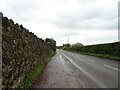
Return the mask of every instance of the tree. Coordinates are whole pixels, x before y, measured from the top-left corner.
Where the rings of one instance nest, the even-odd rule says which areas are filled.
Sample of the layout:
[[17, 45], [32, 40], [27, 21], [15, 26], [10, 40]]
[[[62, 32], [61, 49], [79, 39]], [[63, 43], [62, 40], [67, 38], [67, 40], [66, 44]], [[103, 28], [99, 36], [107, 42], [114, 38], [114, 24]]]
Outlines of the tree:
[[54, 39], [50, 38], [46, 38], [45, 40], [50, 46], [53, 51], [56, 51], [56, 41]]

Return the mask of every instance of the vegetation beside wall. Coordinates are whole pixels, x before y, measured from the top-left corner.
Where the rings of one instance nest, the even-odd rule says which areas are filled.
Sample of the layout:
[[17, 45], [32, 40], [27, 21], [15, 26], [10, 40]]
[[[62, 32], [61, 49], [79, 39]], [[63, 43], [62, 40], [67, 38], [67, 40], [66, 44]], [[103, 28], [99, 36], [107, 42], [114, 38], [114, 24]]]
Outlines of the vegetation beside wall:
[[45, 41], [49, 44], [51, 49], [54, 51], [56, 51], [56, 41], [54, 39], [50, 38], [46, 38]]
[[48, 57], [44, 58], [44, 62], [42, 63], [40, 63], [34, 67], [28, 75], [24, 78], [23, 83], [22, 81], [18, 87], [17, 86], [18, 89], [25, 88], [30, 88], [33, 83], [37, 80], [42, 73], [44, 69], [44, 68], [49, 61], [50, 61], [51, 57], [55, 55], [55, 52], [52, 51], [50, 55]]

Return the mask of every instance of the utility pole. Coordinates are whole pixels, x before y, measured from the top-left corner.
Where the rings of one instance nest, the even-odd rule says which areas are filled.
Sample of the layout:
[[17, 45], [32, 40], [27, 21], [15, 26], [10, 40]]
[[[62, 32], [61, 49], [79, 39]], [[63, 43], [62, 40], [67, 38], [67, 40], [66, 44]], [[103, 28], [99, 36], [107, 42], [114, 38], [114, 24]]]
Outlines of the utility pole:
[[69, 43], [69, 36], [68, 38], [68, 45]]

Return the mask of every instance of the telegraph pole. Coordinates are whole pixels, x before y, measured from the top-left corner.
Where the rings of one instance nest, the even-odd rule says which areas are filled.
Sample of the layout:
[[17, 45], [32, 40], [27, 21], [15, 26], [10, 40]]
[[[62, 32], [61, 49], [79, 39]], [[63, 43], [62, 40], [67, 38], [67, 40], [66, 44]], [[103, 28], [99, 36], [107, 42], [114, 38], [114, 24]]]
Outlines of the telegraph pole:
[[68, 45], [69, 43], [69, 36], [68, 38]]

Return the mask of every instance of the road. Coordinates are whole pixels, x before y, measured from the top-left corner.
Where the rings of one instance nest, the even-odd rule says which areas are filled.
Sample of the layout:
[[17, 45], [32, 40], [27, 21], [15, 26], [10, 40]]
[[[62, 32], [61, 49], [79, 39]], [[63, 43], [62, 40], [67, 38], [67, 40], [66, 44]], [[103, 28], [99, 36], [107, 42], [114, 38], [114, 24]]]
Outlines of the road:
[[107, 59], [100, 58], [92, 56], [85, 55], [73, 53], [71, 52], [61, 50], [57, 50], [57, 53], [48, 64], [45, 69], [42, 75], [32, 87], [37, 88], [51, 88], [49, 87], [56, 88], [92, 88], [118, 88], [118, 70], [119, 72], [118, 65], [118, 61], [111, 60]]

